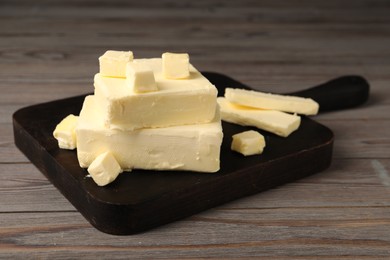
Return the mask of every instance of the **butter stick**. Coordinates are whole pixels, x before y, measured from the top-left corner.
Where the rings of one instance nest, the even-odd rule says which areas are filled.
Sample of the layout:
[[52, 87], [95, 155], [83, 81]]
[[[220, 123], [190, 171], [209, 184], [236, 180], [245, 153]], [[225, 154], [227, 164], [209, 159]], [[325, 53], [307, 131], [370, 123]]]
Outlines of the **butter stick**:
[[230, 102], [225, 98], [219, 97], [217, 101], [220, 107], [221, 119], [227, 122], [233, 123], [245, 126], [253, 126], [275, 134], [280, 136], [285, 137], [289, 136], [292, 132], [298, 129], [300, 124], [301, 120], [300, 116], [295, 115], [282, 112], [281, 111], [256, 109], [248, 107], [237, 105]]
[[293, 96], [282, 95], [266, 93], [252, 90], [238, 89], [230, 88], [225, 89], [225, 96], [227, 100], [231, 102], [236, 104], [255, 108], [275, 110], [306, 115], [314, 115], [318, 113], [319, 108], [319, 104], [312, 99]]

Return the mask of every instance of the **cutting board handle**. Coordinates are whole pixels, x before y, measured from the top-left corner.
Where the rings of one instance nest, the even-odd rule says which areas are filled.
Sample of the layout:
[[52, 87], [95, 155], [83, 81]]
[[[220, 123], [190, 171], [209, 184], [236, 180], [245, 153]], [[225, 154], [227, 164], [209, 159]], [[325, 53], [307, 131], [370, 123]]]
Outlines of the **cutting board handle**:
[[367, 101], [369, 96], [369, 84], [363, 77], [359, 76], [342, 76], [319, 85], [308, 89], [296, 92], [289, 94], [309, 98], [311, 98], [319, 103], [320, 108], [320, 112], [330, 111], [337, 110], [345, 109], [355, 107], [360, 105]]

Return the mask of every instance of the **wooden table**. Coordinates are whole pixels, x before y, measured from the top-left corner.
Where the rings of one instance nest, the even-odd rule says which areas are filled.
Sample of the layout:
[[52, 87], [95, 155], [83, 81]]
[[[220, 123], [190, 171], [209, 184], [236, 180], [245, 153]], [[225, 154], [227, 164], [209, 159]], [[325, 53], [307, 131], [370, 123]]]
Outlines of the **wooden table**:
[[[120, 1], [23, 1], [1, 0], [0, 6], [0, 258], [68, 258], [136, 258], [255, 257], [265, 256], [278, 259], [302, 258], [351, 259], [383, 259], [390, 256], [390, 46], [390, 1], [249, 1]], [[202, 70], [220, 72], [260, 90], [283, 93], [307, 88], [341, 75], [356, 74], [364, 76], [371, 83], [371, 96], [368, 102], [359, 108], [317, 115], [314, 119], [330, 128], [335, 132], [334, 158], [330, 168], [311, 177], [223, 205], [174, 223], [133, 236], [111, 236], [95, 230], [14, 145], [11, 117], [14, 111], [25, 106], [91, 92], [94, 73], [98, 70], [97, 58], [107, 49], [133, 50], [137, 57], [155, 57], [166, 51], [189, 52], [193, 64]]]

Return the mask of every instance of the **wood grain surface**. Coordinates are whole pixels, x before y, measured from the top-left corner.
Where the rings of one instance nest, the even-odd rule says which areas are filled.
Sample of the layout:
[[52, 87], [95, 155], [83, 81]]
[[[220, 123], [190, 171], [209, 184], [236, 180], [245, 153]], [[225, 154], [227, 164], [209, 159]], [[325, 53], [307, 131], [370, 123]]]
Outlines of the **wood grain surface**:
[[[274, 259], [390, 259], [390, 57], [390, 2], [385, 0], [325, 1], [252, 1], [248, 0], [236, 1], [140, 1], [60, 0], [56, 1], [0, 0], [0, 258], [71, 258], [164, 258], [175, 259], [208, 257], [215, 258], [264, 257]], [[355, 109], [322, 114], [313, 118], [332, 129], [335, 135], [333, 163], [329, 169], [313, 176], [257, 195], [235, 201], [165, 226], [134, 236], [112, 236], [96, 231], [73, 207], [15, 147], [12, 132], [12, 113], [25, 106], [91, 92], [94, 74], [98, 69], [97, 57], [108, 49], [132, 49], [137, 57], [155, 57], [166, 51], [184, 51], [190, 53], [192, 63], [201, 70], [219, 72], [230, 76], [256, 89], [274, 92], [291, 92], [312, 86], [342, 75], [355, 74], [364, 76], [371, 83], [371, 97], [365, 105]]]

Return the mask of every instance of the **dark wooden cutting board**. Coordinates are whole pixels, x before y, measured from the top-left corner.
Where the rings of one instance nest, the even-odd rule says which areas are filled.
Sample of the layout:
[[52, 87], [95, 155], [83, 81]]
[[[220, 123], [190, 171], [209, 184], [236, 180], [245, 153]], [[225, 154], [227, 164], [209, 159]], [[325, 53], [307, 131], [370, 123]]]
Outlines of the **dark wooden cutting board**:
[[[27, 107], [14, 112], [13, 119], [15, 144], [31, 161], [80, 212], [93, 226], [105, 233], [124, 235], [136, 233], [189, 216], [196, 213], [241, 197], [257, 193], [285, 183], [293, 181], [326, 169], [331, 164], [334, 135], [331, 130], [307, 117], [302, 117], [301, 127], [287, 138], [280, 137], [263, 131], [267, 145], [262, 155], [245, 157], [230, 150], [231, 136], [236, 133], [253, 128], [223, 123], [224, 138], [221, 150], [221, 170], [217, 173], [200, 173], [177, 171], [165, 172], [134, 170], [130, 173], [122, 173], [110, 186], [98, 187], [91, 178], [86, 177], [87, 171], [79, 167], [75, 151], [59, 149], [57, 142], [52, 135], [55, 126], [70, 113], [79, 114], [85, 95]], [[295, 93], [297, 95], [313, 98], [320, 103], [321, 111], [349, 108], [363, 103], [368, 97], [369, 86], [363, 78], [356, 76], [350, 76], [337, 79], [311, 89]], [[203, 73], [218, 89], [220, 95], [224, 95], [224, 87], [249, 88], [241, 83], [221, 74], [213, 73]]]

